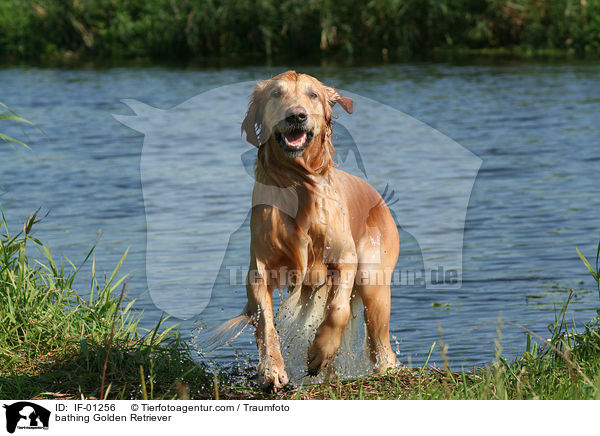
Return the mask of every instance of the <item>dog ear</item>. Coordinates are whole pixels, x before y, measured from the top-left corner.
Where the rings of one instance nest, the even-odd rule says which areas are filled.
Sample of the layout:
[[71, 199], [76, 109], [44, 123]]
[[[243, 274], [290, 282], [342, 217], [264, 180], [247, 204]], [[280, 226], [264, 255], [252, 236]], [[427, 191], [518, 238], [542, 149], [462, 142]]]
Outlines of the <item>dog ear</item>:
[[257, 85], [257, 87], [251, 95], [249, 107], [245, 118], [242, 123], [241, 128], [241, 132], [246, 134], [246, 140], [251, 144], [259, 148], [266, 140], [262, 120], [262, 113], [264, 102], [263, 92], [266, 84], [262, 82]]
[[327, 91], [328, 101], [331, 106], [333, 106], [338, 102], [347, 113], [352, 114], [353, 112], [353, 100], [350, 98], [341, 96], [335, 89], [331, 87], [327, 87]]

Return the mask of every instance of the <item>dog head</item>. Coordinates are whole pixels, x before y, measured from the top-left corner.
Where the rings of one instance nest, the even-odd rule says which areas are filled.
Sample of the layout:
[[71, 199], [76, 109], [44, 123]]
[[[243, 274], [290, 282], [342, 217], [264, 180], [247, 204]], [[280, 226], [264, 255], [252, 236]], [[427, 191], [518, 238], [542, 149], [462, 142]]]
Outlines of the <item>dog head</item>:
[[334, 88], [326, 86], [313, 77], [305, 74], [299, 74], [294, 71], [288, 71], [258, 84], [252, 95], [248, 111], [242, 125], [242, 132], [246, 132], [246, 140], [259, 148], [266, 147], [273, 156], [281, 160], [288, 159], [301, 161], [311, 167], [315, 160], [331, 160], [331, 139], [332, 108], [337, 102], [350, 114], [353, 110], [352, 99], [340, 95]]

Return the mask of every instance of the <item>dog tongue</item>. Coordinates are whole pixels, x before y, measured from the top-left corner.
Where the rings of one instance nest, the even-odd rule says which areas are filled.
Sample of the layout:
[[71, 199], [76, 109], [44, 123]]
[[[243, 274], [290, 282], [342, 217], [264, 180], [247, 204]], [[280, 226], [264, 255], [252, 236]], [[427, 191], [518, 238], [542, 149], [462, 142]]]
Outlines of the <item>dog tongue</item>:
[[284, 135], [286, 140], [288, 144], [288, 146], [296, 147], [300, 147], [304, 144], [306, 137], [306, 133], [304, 132], [292, 132], [285, 135]]

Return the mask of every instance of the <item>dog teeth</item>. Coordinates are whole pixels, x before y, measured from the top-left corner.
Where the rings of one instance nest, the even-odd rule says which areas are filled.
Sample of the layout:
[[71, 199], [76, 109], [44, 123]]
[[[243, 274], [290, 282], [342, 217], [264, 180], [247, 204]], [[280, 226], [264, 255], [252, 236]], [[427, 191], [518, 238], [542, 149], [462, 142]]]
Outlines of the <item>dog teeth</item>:
[[287, 145], [294, 148], [298, 148], [303, 146], [306, 141], [307, 136], [308, 135], [304, 132], [299, 135], [297, 134], [299, 133], [293, 133], [288, 135], [284, 135]]

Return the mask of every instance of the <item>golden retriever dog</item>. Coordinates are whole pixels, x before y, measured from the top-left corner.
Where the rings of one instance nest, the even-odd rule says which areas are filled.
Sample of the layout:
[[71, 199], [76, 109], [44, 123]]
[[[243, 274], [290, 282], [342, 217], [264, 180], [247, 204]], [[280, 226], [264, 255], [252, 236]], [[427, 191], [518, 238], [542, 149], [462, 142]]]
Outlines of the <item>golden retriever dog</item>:
[[306, 355], [308, 375], [316, 375], [332, 362], [349, 319], [351, 298], [362, 298], [369, 356], [376, 371], [382, 372], [396, 366], [396, 358], [389, 341], [390, 295], [390, 280], [399, 253], [399, 238], [394, 219], [380, 194], [365, 181], [336, 168], [333, 159], [334, 148], [331, 141], [333, 108], [337, 103], [348, 113], [353, 113], [353, 102], [309, 75], [288, 71], [258, 84], [252, 95], [247, 114], [242, 124], [247, 140], [258, 148], [251, 220], [251, 257], [247, 283], [247, 303], [243, 313], [253, 325], [259, 354], [258, 373], [265, 389], [276, 392], [289, 382], [280, 347], [279, 336], [274, 325], [272, 293], [274, 288], [299, 290], [303, 302], [309, 301], [317, 288], [329, 287], [323, 318]]

